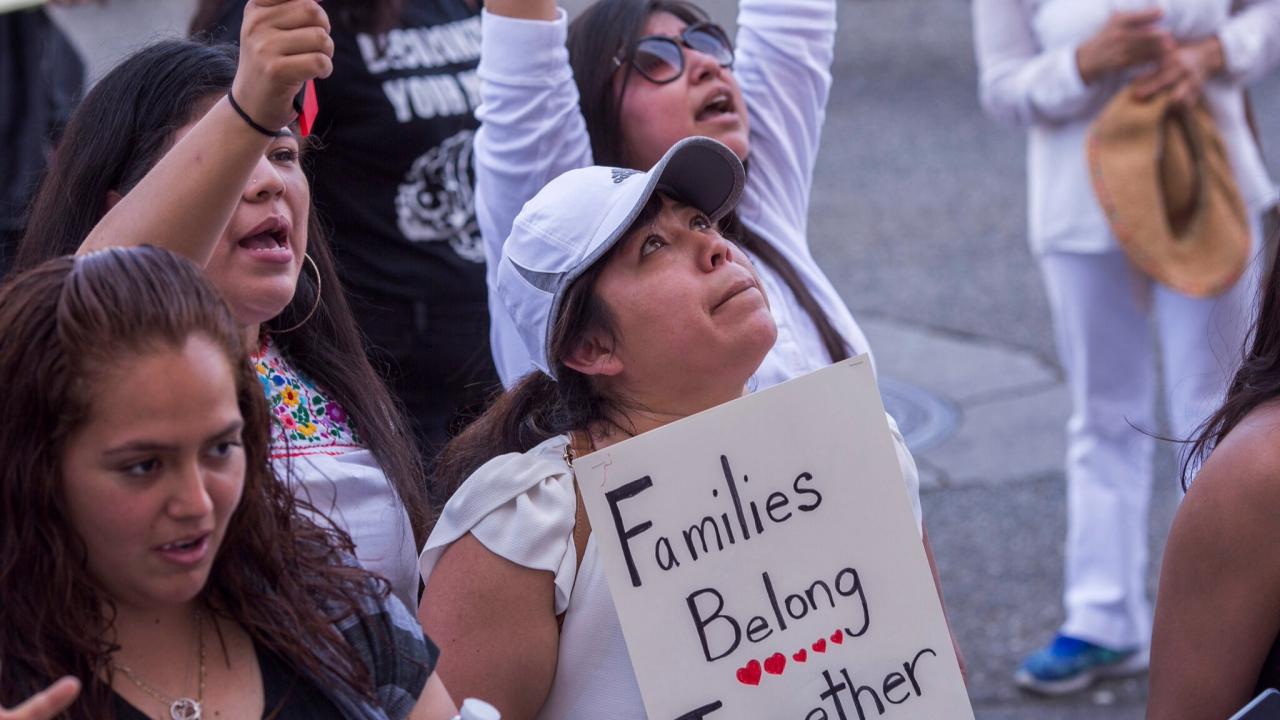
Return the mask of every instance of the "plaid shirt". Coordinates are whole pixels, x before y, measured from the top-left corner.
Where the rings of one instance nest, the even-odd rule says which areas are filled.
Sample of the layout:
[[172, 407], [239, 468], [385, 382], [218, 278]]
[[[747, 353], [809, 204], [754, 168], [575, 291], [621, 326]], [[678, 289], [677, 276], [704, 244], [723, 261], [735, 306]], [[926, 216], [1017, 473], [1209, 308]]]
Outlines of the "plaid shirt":
[[361, 720], [399, 720], [409, 716], [433, 671], [440, 651], [423, 632], [416, 619], [393, 594], [384, 598], [368, 594], [361, 602], [360, 612], [339, 622], [335, 625], [366, 667], [372, 679], [378, 706], [371, 705], [368, 699], [340, 689], [338, 683], [322, 682], [316, 683], [346, 717]]

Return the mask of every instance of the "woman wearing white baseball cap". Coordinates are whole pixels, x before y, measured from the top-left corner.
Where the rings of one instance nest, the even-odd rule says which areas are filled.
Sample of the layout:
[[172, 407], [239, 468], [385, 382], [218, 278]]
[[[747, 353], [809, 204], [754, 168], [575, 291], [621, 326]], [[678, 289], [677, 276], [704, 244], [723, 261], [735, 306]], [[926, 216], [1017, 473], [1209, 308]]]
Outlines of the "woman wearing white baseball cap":
[[568, 170], [597, 164], [645, 170], [681, 139], [703, 135], [723, 142], [750, 168], [740, 203], [719, 222], [755, 264], [760, 281], [769, 294], [779, 337], [755, 374], [762, 389], [870, 350], [867, 340], [840, 295], [811, 254], [808, 221], [812, 183], [830, 89], [836, 32], [836, 0], [740, 0], [736, 41], [695, 4], [681, 0], [597, 0], [570, 23], [553, 0], [487, 0], [482, 18], [479, 127], [475, 141], [476, 211], [487, 257], [493, 355], [503, 384], [509, 388], [532, 367], [516, 319], [509, 317], [497, 293], [495, 274], [516, 213], [549, 181]]
[[[744, 253], [720, 232], [716, 223], [737, 204], [745, 179], [741, 163], [731, 149], [709, 138], [695, 137], [680, 141], [648, 172], [598, 166], [573, 170], [550, 182], [517, 216], [496, 272], [496, 291], [538, 370], [527, 375], [444, 450], [437, 476], [453, 494], [419, 559], [426, 587], [418, 617], [444, 648], [441, 675], [457, 693], [490, 699], [507, 718], [645, 718], [644, 709], [603, 572], [589, 538], [590, 526], [577, 498], [571, 459], [739, 397], [776, 341], [777, 329], [758, 274]], [[919, 523], [917, 469], [895, 428], [893, 437]]]

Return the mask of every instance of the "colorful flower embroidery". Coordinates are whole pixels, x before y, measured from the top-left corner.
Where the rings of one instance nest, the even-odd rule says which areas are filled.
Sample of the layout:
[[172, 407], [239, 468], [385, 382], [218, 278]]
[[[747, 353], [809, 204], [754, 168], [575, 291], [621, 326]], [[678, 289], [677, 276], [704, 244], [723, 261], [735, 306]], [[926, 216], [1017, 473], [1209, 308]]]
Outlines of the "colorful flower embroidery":
[[268, 337], [253, 361], [272, 412], [278, 420], [273, 441], [273, 455], [290, 454], [304, 454], [313, 450], [329, 453], [355, 449], [361, 444], [344, 409], [321, 392], [312, 381], [296, 372], [285, 360]]

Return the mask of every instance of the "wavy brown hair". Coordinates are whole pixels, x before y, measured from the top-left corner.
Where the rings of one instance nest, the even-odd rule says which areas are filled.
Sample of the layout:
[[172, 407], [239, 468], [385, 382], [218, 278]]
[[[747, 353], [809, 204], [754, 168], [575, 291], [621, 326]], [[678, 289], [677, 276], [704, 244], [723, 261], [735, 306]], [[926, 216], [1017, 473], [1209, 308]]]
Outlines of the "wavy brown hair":
[[[172, 145], [173, 132], [198, 118], [211, 100], [228, 92], [236, 73], [238, 50], [232, 45], [209, 46], [184, 40], [158, 42], [133, 54], [100, 80], [74, 112], [34, 202], [27, 229], [16, 256], [15, 271], [31, 268], [50, 258], [75, 252], [105, 212], [108, 192], [129, 193]], [[369, 447], [408, 512], [419, 547], [425, 539], [426, 484], [421, 457], [412, 439], [401, 407], [366, 358], [363, 340], [346, 299], [326, 233], [313, 205], [309, 209], [307, 249], [319, 272], [320, 285], [308, 270], [301, 273], [293, 299], [278, 316], [263, 326], [267, 332], [302, 324], [297, 330], [272, 336], [287, 361], [345, 409], [362, 441]]]
[[233, 371], [244, 426], [242, 438], [246, 461], [244, 491], [200, 597], [212, 612], [242, 626], [258, 645], [269, 648], [295, 669], [320, 683], [338, 684], [372, 700], [372, 679], [333, 623], [358, 611], [361, 600], [388, 593], [386, 582], [349, 563], [353, 550], [350, 538], [301, 501], [273, 474], [268, 456], [271, 431], [265, 401], [229, 310], [195, 265], [167, 251], [147, 246], [53, 259], [0, 287], [0, 292], [0, 450], [0, 582], [0, 705], [13, 707], [63, 675], [79, 676], [85, 687], [69, 715], [74, 718], [103, 718], [110, 709], [109, 663], [114, 603], [88, 572], [86, 547], [69, 520], [60, 467], [67, 442], [91, 414], [94, 383], [100, 376], [144, 353], [183, 346], [192, 335], [206, 336], [220, 348]]

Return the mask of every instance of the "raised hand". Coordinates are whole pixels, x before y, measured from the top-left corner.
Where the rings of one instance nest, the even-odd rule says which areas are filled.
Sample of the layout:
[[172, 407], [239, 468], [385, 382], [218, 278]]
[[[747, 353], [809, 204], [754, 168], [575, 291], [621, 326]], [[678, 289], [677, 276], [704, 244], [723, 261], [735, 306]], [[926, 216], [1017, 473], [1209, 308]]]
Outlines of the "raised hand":
[[1159, 8], [1150, 8], [1145, 10], [1113, 13], [1101, 30], [1077, 49], [1076, 59], [1081, 77], [1087, 85], [1105, 76], [1140, 64], [1159, 61], [1165, 54], [1176, 47], [1171, 35], [1155, 25], [1163, 15]]
[[0, 709], [0, 720], [51, 720], [70, 706], [79, 694], [81, 686], [79, 680], [70, 676], [60, 679], [43, 691], [30, 698], [20, 706], [10, 710]]
[[246, 6], [241, 32], [240, 64], [233, 85], [232, 92], [238, 104], [257, 123], [272, 130], [286, 126], [294, 119], [293, 98], [308, 79], [327, 77], [332, 71], [333, 42], [330, 37], [330, 20], [316, 0], [250, 0]]

